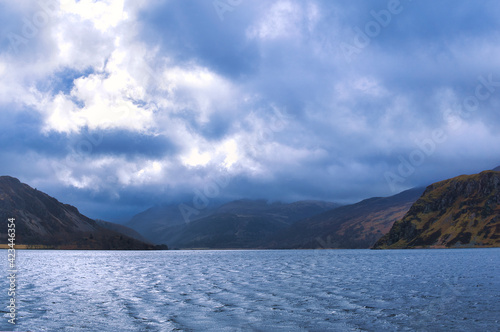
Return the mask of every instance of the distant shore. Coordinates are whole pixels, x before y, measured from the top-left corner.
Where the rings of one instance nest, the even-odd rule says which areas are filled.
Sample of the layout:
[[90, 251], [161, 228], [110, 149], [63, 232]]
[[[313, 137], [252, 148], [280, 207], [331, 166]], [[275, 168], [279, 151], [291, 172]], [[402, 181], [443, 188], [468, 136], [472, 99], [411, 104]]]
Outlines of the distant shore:
[[[152, 251], [166, 250], [173, 251], [183, 250], [192, 251], [232, 251], [236, 250], [241, 251], [266, 250], [270, 251], [283, 250], [408, 250], [431, 249], [470, 249], [493, 248], [500, 248], [497, 246], [470, 246], [452, 247], [436, 246], [424, 247], [402, 248], [370, 248], [358, 249], [336, 248], [303, 248], [299, 249], [295, 248], [282, 249], [246, 248], [183, 248], [161, 249], [156, 248], [154, 249], [113, 249], [91, 248], [83, 248], [69, 245], [63, 246], [36, 245], [34, 244], [30, 245], [22, 244], [20, 245], [15, 245], [15, 249], [26, 250], [109, 250], [130, 251], [128, 250]], [[8, 244], [0, 244], [0, 249], [9, 249]]]
[[[166, 246], [164, 247], [160, 246], [156, 246], [156, 248], [148, 248], [142, 249], [138, 248], [124, 249], [118, 249], [112, 248], [114, 249], [100, 248], [80, 247], [73, 245], [69, 245], [53, 246], [49, 245], [31, 244], [16, 244], [13, 249], [28, 250], [144, 250], [148, 251], [155, 250], [168, 250]], [[7, 244], [0, 244], [0, 249], [11, 249]]]

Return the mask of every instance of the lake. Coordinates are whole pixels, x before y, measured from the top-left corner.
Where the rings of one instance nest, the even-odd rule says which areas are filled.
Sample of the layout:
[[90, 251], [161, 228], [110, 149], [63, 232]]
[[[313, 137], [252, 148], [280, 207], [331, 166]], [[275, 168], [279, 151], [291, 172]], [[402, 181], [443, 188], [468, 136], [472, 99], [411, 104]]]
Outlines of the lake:
[[[19, 318], [14, 330], [57, 331], [293, 331], [491, 331], [500, 329], [500, 248], [492, 249], [417, 250], [315, 250], [181, 251], [16, 251], [18, 272], [16, 299]], [[4, 305], [0, 330], [13, 330], [13, 326], [7, 322], [8, 280], [2, 277], [0, 299]], [[7, 276], [7, 250], [1, 250], [0, 266]]]

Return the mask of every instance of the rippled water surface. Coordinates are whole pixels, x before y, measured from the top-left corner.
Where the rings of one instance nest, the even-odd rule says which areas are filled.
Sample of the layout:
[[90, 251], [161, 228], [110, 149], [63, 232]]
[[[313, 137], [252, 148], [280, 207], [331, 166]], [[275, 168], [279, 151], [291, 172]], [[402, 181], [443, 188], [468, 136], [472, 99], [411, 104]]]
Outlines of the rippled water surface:
[[[15, 328], [7, 322], [5, 307], [8, 303], [6, 277], [0, 283], [0, 299], [4, 305], [0, 330], [67, 331], [351, 331], [451, 331], [497, 331], [500, 327], [500, 249], [460, 249], [456, 250], [402, 250], [390, 251], [344, 250], [234, 251], [167, 251], [149, 252], [131, 251], [17, 251], [18, 279], [17, 297], [19, 317]], [[2, 250], [0, 266], [7, 275], [7, 250]]]

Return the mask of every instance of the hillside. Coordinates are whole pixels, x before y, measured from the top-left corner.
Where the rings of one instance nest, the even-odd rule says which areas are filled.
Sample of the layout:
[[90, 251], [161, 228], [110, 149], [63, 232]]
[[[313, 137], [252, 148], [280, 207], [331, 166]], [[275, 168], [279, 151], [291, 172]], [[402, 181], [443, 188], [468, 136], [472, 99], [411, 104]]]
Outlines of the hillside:
[[109, 230], [117, 232], [132, 238], [146, 243], [150, 243], [150, 241], [136, 231], [128, 227], [123, 225], [110, 222], [98, 219], [95, 219], [96, 223], [100, 226]]
[[272, 248], [369, 248], [384, 234], [388, 232], [394, 222], [402, 217], [423, 192], [424, 188], [415, 188], [390, 197], [379, 197], [367, 199], [355, 204], [343, 206], [300, 221], [274, 236], [266, 246]]
[[270, 203], [264, 200], [244, 200], [231, 201], [218, 207], [212, 207], [202, 210], [193, 219], [186, 223], [183, 218], [178, 205], [155, 207], [135, 216], [127, 225], [140, 233], [155, 243], [168, 243], [170, 247], [185, 248], [255, 248], [263, 246], [268, 238], [278, 231], [287, 227], [298, 220], [339, 207], [336, 203], [317, 201], [302, 201], [291, 203], [284, 203], [278, 202]]
[[138, 240], [116, 231], [107, 229], [101, 226], [95, 221], [79, 213], [78, 209], [73, 206], [61, 203], [56, 199], [25, 184], [21, 183], [18, 179], [7, 176], [0, 176], [0, 243], [7, 243], [7, 228], [8, 218], [15, 218], [15, 243], [19, 244], [41, 246], [46, 248], [69, 249], [154, 249], [153, 245]]
[[335, 203], [316, 201], [301, 201], [292, 203], [270, 202], [263, 200], [239, 200], [203, 210], [188, 222], [184, 221], [177, 205], [155, 207], [135, 216], [127, 225], [148, 238], [154, 243], [168, 243], [171, 248], [339, 248], [370, 248], [381, 236], [389, 231], [396, 220], [401, 219], [423, 192], [425, 188], [415, 188], [390, 197], [381, 197], [371, 198], [352, 205], [341, 206]]
[[434, 247], [485, 247], [500, 246], [500, 171], [485, 171], [478, 174], [460, 176], [430, 185], [402, 219], [395, 223], [389, 232], [375, 244], [374, 248], [411, 248]]
[[[150, 241], [150, 242], [159, 244], [162, 243], [167, 243], [171, 248], [182, 229], [187, 226], [178, 204], [172, 204], [170, 205], [161, 205], [152, 207], [132, 217], [130, 221], [126, 223], [126, 226], [136, 231]], [[198, 210], [198, 214], [191, 216], [190, 220], [195, 220], [209, 215], [213, 212], [214, 206], [210, 206], [204, 209]]]

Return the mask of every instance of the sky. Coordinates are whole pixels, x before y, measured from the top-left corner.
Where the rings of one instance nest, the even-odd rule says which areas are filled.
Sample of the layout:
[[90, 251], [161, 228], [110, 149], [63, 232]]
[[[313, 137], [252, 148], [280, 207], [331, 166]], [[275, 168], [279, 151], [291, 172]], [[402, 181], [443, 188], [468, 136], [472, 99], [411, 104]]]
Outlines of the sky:
[[500, 165], [500, 7], [499, 1], [446, 1], [218, 0], [107, 0], [59, 0], [19, 1], [0, 0], [0, 175], [11, 175], [65, 203], [73, 204], [89, 217], [121, 222], [155, 204], [176, 204], [183, 201], [197, 209], [212, 202], [244, 198], [260, 198], [287, 202], [312, 198], [347, 203], [375, 196], [389, 196], [409, 188], [426, 185], [458, 175], [476, 173]]

